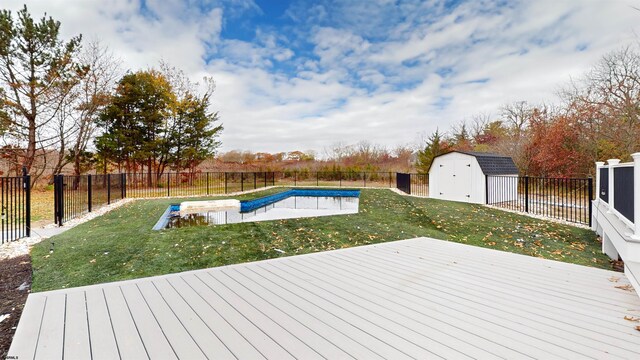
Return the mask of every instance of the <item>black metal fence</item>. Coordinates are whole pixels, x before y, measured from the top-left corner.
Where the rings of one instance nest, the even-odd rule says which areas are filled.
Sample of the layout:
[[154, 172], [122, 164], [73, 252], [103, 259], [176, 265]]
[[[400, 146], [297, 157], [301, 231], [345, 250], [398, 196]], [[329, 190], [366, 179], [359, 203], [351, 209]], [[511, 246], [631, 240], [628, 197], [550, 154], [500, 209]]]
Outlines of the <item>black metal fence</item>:
[[594, 197], [593, 188], [593, 180], [589, 178], [551, 178], [520, 176], [503, 176], [486, 176], [486, 203], [503, 208], [581, 224], [591, 225], [592, 211], [591, 201]]
[[309, 186], [354, 187], [379, 187], [390, 188], [395, 186], [396, 180], [396, 173], [390, 172], [352, 172], [330, 171], [319, 172], [301, 171], [284, 171], [275, 173], [276, 178], [275, 183], [284, 186]]
[[397, 173], [397, 178], [396, 187], [400, 190], [408, 194], [420, 196], [428, 196], [429, 194], [428, 186], [429, 182], [429, 174], [403, 173]]
[[25, 237], [31, 236], [31, 214], [30, 199], [31, 193], [30, 176], [24, 171], [23, 176], [13, 177], [0, 177], [0, 237], [1, 243], [12, 241]]
[[128, 198], [145, 198], [216, 195], [258, 189], [276, 185], [283, 186], [324, 186], [347, 187], [395, 187], [395, 173], [387, 172], [327, 172], [286, 171], [282, 172], [210, 172], [188, 173], [132, 173], [72, 176], [68, 175], [54, 175], [54, 203], [55, 223], [61, 225], [70, 220], [119, 199]]
[[404, 173], [398, 173], [396, 179], [396, 185], [397, 189], [404, 192], [408, 194], [411, 194], [411, 179], [410, 174]]

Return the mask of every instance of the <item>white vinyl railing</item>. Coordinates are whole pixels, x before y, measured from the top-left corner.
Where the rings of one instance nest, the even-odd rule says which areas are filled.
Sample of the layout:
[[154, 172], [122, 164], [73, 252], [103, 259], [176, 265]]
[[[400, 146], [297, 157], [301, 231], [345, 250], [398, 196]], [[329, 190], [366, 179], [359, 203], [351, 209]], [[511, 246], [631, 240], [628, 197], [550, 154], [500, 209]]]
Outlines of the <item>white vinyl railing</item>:
[[[619, 219], [633, 230], [630, 238], [640, 240], [640, 152], [631, 155], [634, 162], [624, 163], [620, 163], [620, 159], [611, 159], [607, 160], [607, 165], [603, 162], [596, 162], [596, 187], [598, 194], [595, 201], [606, 203], [608, 207], [608, 212], [616, 215]], [[616, 169], [629, 167], [633, 169], [633, 183], [630, 187], [633, 193], [632, 197], [630, 193], [628, 197], [618, 196], [618, 201], [628, 201], [632, 202], [633, 212], [632, 218], [628, 218], [619, 211], [623, 204], [616, 204], [616, 192], [624, 191], [628, 193], [628, 186], [627, 190], [623, 190], [620, 185], [616, 186]], [[607, 195], [607, 202], [601, 198], [602, 193], [601, 180], [601, 169], [607, 169], [606, 173], [608, 185], [606, 189]]]

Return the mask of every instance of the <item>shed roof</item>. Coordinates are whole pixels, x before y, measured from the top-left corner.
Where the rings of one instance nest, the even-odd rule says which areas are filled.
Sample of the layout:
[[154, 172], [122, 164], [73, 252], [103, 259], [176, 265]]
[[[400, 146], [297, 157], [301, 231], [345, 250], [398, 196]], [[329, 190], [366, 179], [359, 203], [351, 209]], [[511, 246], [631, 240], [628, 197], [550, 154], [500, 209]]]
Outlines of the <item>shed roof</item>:
[[485, 175], [515, 175], [519, 172], [512, 158], [510, 157], [493, 153], [483, 152], [460, 151], [456, 150], [448, 153], [442, 154], [437, 157], [449, 154], [449, 153], [456, 152], [472, 156], [476, 158], [481, 169]]

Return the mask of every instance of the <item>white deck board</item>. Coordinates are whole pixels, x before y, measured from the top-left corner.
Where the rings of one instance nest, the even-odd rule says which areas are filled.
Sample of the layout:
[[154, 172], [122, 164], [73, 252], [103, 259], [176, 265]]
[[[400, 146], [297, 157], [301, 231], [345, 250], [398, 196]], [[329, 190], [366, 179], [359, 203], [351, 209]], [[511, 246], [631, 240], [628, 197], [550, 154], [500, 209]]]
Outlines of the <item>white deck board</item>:
[[113, 328], [111, 322], [104, 295], [103, 290], [99, 288], [95, 287], [83, 292], [86, 297], [86, 303], [87, 319], [89, 328], [87, 334], [91, 347], [91, 354], [93, 359], [100, 360], [116, 359], [120, 358], [119, 352]]
[[89, 329], [87, 317], [85, 292], [73, 292], [66, 295], [66, 307], [74, 310], [66, 312], [65, 327], [64, 350], [64, 358], [69, 359], [91, 359], [91, 351], [89, 337]]
[[38, 296], [35, 294], [31, 294], [27, 299], [24, 309], [30, 309], [27, 311], [23, 310], [20, 320], [19, 326], [16, 330], [10, 349], [16, 353], [18, 353], [25, 358], [33, 359], [38, 341], [42, 320], [42, 316], [44, 311], [47, 298], [44, 296]]
[[65, 330], [64, 326], [59, 325], [64, 324], [66, 304], [66, 294], [58, 293], [47, 297], [46, 303], [42, 319], [40, 333], [36, 349], [35, 359], [40, 359], [63, 358], [63, 350]]
[[[429, 279], [428, 283], [422, 283], [418, 285], [432, 289], [436, 286], [441, 286], [434, 291], [455, 292], [459, 297], [468, 294], [471, 300], [486, 299], [493, 303], [502, 303], [503, 306], [519, 308], [523, 308], [530, 312], [534, 308], [536, 314], [554, 314], [571, 322], [578, 321], [586, 321], [594, 325], [619, 332], [624, 331], [637, 335], [636, 331], [630, 328], [627, 321], [622, 317], [618, 317], [620, 310], [611, 310], [601, 305], [583, 305], [579, 307], [575, 306], [575, 300], [568, 300], [561, 296], [545, 297], [541, 296], [538, 290], [521, 287], [514, 289], [511, 283], [507, 284], [502, 284], [494, 278], [492, 283], [484, 280], [478, 268], [475, 272], [455, 271], [448, 273], [446, 277], [432, 276], [424, 277]], [[389, 260], [390, 264], [381, 264], [378, 260], [387, 258], [387, 254], [375, 254], [375, 251], [371, 251], [369, 260], [359, 260], [368, 264], [367, 269], [374, 269], [381, 267], [394, 271], [404, 269], [415, 270], [402, 259]], [[336, 258], [353, 258], [348, 254], [336, 256]], [[428, 259], [433, 263], [437, 263], [438, 259]], [[625, 296], [621, 293], [620, 289], [616, 289], [619, 295]], [[629, 310], [628, 315], [633, 315], [635, 312]], [[464, 287], [459, 286], [460, 282], [464, 282]], [[613, 288], [616, 283], [608, 283]], [[630, 294], [637, 297], [636, 293], [628, 292]], [[635, 308], [632, 306], [624, 310]], [[444, 262], [442, 266], [448, 266]]]
[[[106, 286], [103, 290], [109, 314], [110, 320], [119, 350], [119, 354], [122, 359], [149, 359], [145, 343], [143, 343], [136, 325], [131, 315], [131, 311], [128, 306], [125, 300], [120, 287], [114, 286]], [[107, 326], [106, 322], [104, 325]]]
[[17, 358], [76, 359], [259, 359], [310, 359], [495, 358], [523, 359], [586, 358], [640, 358], [640, 332], [634, 329], [638, 322], [624, 320], [625, 316], [640, 317], [640, 298], [633, 292], [615, 287], [629, 284], [624, 274], [425, 238], [422, 238], [187, 272], [176, 274], [32, 294], [29, 297], [8, 355]]

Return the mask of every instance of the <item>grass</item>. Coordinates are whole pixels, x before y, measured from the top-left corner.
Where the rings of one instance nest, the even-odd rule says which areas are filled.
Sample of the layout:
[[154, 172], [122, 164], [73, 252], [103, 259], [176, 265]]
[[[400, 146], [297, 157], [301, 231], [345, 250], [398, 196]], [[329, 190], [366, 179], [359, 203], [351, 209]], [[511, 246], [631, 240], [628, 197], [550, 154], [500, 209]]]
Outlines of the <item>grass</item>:
[[38, 222], [42, 221], [50, 223], [53, 223], [54, 214], [54, 194], [52, 190], [33, 190], [31, 193], [31, 218], [32, 222]]
[[[476, 205], [401, 196], [387, 190], [367, 190], [361, 192], [360, 213], [351, 215], [184, 228], [153, 231], [152, 227], [169, 204], [179, 202], [180, 199], [138, 200], [39, 244], [32, 249], [33, 277], [33, 291], [41, 291], [135, 278], [313, 252], [423, 236], [607, 269], [611, 268], [609, 260], [600, 250], [600, 245], [592, 231], [496, 210]], [[252, 198], [284, 190], [272, 189], [238, 198]]]

